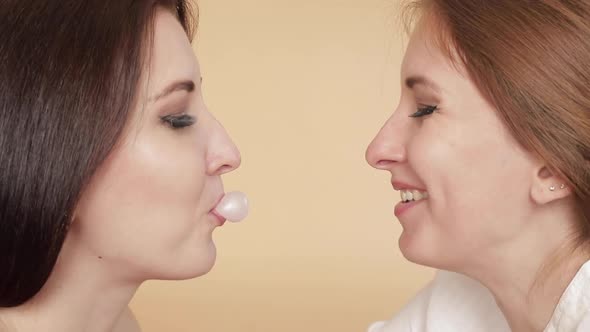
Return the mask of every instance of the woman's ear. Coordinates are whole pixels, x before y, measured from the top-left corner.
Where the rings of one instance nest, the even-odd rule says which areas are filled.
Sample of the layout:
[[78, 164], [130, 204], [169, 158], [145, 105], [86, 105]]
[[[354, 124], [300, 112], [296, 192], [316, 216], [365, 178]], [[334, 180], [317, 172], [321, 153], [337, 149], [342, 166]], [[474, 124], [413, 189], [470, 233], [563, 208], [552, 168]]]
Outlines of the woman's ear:
[[536, 204], [542, 205], [567, 197], [572, 193], [570, 187], [564, 179], [553, 172], [545, 165], [542, 165], [534, 170], [531, 192], [531, 197]]

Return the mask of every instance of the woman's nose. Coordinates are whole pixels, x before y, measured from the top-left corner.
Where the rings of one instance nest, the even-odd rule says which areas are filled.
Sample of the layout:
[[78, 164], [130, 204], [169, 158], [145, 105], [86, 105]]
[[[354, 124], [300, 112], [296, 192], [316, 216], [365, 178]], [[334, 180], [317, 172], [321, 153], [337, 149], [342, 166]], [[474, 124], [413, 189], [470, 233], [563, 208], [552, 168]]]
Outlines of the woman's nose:
[[365, 156], [366, 159], [369, 164], [376, 169], [389, 170], [394, 164], [405, 161], [406, 158], [405, 141], [402, 136], [402, 129], [395, 125], [393, 115], [379, 131], [367, 148]]
[[232, 171], [238, 168], [241, 163], [241, 156], [239, 151], [223, 127], [214, 119], [216, 128], [211, 132], [210, 141], [207, 154], [207, 171], [209, 175], [221, 175]]

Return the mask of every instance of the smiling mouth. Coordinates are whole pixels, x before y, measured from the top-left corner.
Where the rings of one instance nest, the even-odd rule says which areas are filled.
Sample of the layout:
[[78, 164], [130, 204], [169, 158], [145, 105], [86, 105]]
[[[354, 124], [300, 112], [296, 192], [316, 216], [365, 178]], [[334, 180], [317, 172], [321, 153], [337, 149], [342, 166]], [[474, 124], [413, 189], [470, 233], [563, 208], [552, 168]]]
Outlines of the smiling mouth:
[[400, 194], [402, 203], [416, 202], [417, 201], [426, 200], [429, 196], [427, 192], [416, 190], [400, 190]]

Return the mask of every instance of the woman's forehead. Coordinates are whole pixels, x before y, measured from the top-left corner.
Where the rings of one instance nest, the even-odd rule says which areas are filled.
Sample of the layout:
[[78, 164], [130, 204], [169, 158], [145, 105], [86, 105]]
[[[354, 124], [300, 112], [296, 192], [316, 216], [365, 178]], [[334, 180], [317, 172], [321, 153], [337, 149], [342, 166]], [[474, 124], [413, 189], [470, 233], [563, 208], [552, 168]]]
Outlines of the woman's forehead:
[[150, 94], [162, 89], [172, 81], [196, 79], [200, 79], [200, 68], [197, 60], [186, 33], [177, 19], [169, 10], [159, 9], [155, 19], [153, 44], [150, 58]]

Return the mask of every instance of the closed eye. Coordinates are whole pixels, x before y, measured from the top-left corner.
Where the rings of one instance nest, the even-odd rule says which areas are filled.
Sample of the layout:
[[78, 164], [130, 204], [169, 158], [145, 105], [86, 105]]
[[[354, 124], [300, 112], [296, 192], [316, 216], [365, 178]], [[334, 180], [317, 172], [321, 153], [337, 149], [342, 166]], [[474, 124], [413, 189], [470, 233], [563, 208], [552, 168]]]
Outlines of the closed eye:
[[416, 112], [408, 116], [415, 118], [417, 118], [429, 115], [435, 112], [438, 108], [438, 106], [434, 105], [427, 105], [422, 107], [421, 108], [420, 106]]
[[161, 117], [161, 120], [168, 125], [174, 129], [179, 129], [187, 127], [192, 125], [196, 122], [196, 118], [190, 115], [186, 114], [181, 114], [183, 115], [169, 115]]

